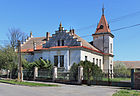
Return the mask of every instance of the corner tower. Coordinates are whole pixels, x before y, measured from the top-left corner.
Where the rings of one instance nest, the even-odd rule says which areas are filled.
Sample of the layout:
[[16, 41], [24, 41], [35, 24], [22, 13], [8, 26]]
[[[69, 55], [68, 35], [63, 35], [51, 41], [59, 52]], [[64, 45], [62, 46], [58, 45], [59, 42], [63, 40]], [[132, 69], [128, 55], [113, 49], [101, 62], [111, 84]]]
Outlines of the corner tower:
[[110, 31], [109, 25], [105, 17], [104, 12], [104, 6], [102, 9], [102, 15], [100, 20], [97, 26], [96, 30], [94, 34], [92, 34], [93, 38], [93, 45], [103, 52], [104, 53], [103, 60], [103, 70], [107, 72], [109, 69], [112, 74], [113, 72], [113, 41], [114, 35], [111, 33], [111, 29]]

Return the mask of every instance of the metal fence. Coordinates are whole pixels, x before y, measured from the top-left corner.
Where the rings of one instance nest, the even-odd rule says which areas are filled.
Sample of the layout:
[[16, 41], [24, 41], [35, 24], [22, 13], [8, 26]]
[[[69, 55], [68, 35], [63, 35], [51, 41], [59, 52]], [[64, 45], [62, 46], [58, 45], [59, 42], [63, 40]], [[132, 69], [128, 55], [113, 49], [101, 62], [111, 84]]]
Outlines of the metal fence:
[[38, 77], [36, 78], [43, 78], [48, 79], [52, 79], [53, 75], [53, 70], [50, 70], [45, 69], [41, 70], [38, 70]]
[[95, 72], [94, 70], [87, 72], [83, 72], [83, 82], [92, 81], [96, 81], [96, 82], [100, 81], [115, 82], [131, 82], [131, 70], [129, 69], [122, 70], [120, 69], [115, 69], [111, 70], [107, 69], [105, 69], [101, 71], [97, 70], [99, 71], [96, 70]]
[[34, 76], [34, 70], [23, 70], [23, 79], [26, 80], [33, 80]]
[[[131, 70], [129, 69], [122, 70], [120, 69], [115, 69], [111, 70], [107, 69], [101, 70], [93, 70], [85, 71], [83, 68], [83, 83], [85, 83], [89, 81], [96, 82], [131, 82]], [[57, 68], [57, 75], [56, 80], [64, 82], [69, 81], [78, 81], [78, 73], [77, 71], [73, 73], [72, 73], [69, 71], [67, 71], [63, 68]], [[37, 75], [36, 80], [52, 81], [53, 79], [53, 69], [49, 70], [45, 69], [41, 70], [38, 70], [38, 74]], [[34, 70], [23, 70], [23, 78], [26, 80], [33, 80], [34, 78]]]
[[57, 68], [57, 80], [70, 80], [69, 76], [70, 78], [70, 72], [65, 70], [65, 68], [61, 67], [63, 68]]

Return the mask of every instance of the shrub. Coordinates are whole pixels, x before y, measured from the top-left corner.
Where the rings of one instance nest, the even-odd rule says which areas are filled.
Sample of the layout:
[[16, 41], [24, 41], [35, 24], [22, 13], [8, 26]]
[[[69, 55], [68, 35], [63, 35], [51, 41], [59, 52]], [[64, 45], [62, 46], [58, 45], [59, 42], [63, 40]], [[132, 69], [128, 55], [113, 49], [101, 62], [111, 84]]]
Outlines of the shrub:
[[78, 72], [78, 66], [82, 66], [83, 68], [83, 79], [86, 80], [102, 80], [103, 74], [102, 70], [101, 70], [99, 66], [98, 68], [98, 66], [94, 64], [89, 61], [80, 61], [79, 64], [74, 63], [71, 67], [70, 72], [70, 76], [71, 80], [77, 80]]
[[93, 68], [92, 72], [93, 80], [97, 81], [102, 80], [103, 76], [104, 76], [104, 74], [101, 69], [101, 68], [94, 64], [93, 63]]
[[79, 63], [82, 67], [83, 66], [84, 80], [101, 80], [103, 76], [103, 73], [101, 69], [99, 68], [101, 67], [99, 67], [93, 63], [92, 63], [89, 61], [82, 61]]
[[38, 67], [38, 69], [45, 69], [50, 70], [54, 67], [53, 66], [50, 61], [41, 59], [35, 61], [34, 62], [28, 63], [23, 64], [24, 66], [23, 65], [24, 69], [33, 70], [35, 68], [33, 67]]
[[71, 66], [70, 71], [70, 80], [74, 81], [73, 80], [75, 81], [78, 80], [78, 76], [77, 78], [78, 74], [78, 64], [75, 63]]

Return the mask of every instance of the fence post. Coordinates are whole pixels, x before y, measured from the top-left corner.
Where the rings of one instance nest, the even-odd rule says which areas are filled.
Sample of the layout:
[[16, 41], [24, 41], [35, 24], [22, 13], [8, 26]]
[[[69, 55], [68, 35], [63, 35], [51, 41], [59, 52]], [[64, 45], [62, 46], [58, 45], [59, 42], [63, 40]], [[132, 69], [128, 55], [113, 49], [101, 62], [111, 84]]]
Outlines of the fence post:
[[53, 79], [54, 83], [57, 77], [57, 67], [55, 65], [53, 68]]
[[78, 84], [82, 84], [83, 76], [83, 67], [82, 66], [78, 66]]
[[131, 89], [134, 89], [134, 75], [135, 69], [131, 69]]
[[37, 76], [38, 78], [38, 67], [35, 67], [34, 70], [34, 79], [35, 81]]
[[9, 78], [9, 76], [10, 70], [7, 70], [7, 78]]
[[21, 83], [23, 80], [23, 67], [21, 67]]

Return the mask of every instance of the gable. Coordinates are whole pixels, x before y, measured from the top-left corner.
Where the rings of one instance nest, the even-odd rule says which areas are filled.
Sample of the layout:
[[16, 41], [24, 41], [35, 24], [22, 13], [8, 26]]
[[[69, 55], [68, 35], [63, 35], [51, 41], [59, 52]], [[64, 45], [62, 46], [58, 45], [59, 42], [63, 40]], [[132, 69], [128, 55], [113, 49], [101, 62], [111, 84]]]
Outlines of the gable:
[[[74, 37], [74, 35], [69, 34], [69, 33], [64, 30], [65, 31], [59, 32], [57, 32], [54, 34], [52, 36], [49, 40], [50, 41], [46, 41], [45, 48], [53, 47], [58, 46], [58, 43], [60, 39], [60, 42], [61, 43], [63, 43], [61, 41], [64, 40], [64, 46], [81, 46], [81, 41], [78, 41], [78, 39]], [[60, 43], [60, 46], [62, 45]]]
[[43, 46], [41, 45], [45, 43], [44, 39], [45, 41], [45, 37], [33, 37], [31, 38], [27, 40], [26, 39], [26, 43], [25, 41], [21, 46], [21, 50], [26, 52], [27, 51], [28, 51], [32, 50], [33, 52], [33, 42], [36, 42], [36, 46]]

